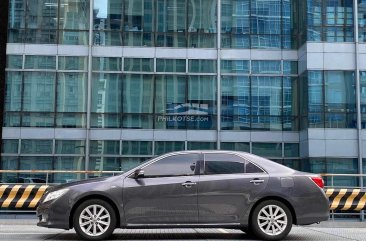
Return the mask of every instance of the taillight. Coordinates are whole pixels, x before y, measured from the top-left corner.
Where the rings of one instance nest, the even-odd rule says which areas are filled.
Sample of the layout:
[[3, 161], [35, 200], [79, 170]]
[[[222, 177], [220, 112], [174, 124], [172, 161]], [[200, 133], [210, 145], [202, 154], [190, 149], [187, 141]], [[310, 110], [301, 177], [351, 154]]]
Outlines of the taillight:
[[320, 177], [311, 177], [312, 181], [320, 188], [323, 189], [324, 187], [324, 182], [322, 178]]

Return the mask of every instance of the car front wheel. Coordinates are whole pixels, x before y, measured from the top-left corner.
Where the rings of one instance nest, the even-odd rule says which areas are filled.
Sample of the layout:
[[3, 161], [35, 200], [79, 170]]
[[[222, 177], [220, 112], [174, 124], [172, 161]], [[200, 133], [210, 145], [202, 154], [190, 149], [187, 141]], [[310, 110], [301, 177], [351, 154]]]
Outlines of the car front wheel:
[[88, 200], [77, 207], [74, 214], [73, 219], [74, 228], [78, 235], [85, 239], [92, 240], [100, 240], [108, 238], [113, 232], [115, 228], [116, 224], [116, 216], [114, 210], [111, 205], [107, 202], [102, 200], [96, 199]]
[[292, 227], [293, 220], [292, 219], [292, 215], [288, 207], [283, 203], [276, 200], [268, 200], [263, 202], [256, 206], [251, 217], [251, 227], [254, 234], [258, 237], [265, 240], [280, 240], [286, 237], [290, 231]]

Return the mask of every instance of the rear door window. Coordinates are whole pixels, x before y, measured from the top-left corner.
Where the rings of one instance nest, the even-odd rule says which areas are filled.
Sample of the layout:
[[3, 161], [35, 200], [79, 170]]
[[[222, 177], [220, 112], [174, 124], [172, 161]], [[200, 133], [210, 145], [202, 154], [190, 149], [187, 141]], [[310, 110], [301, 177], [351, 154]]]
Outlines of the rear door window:
[[205, 154], [205, 163], [204, 172], [206, 175], [225, 174], [235, 174], [244, 173], [245, 165], [244, 167], [245, 162], [246, 161], [241, 158], [233, 154], [213, 153], [209, 153], [211, 154]]

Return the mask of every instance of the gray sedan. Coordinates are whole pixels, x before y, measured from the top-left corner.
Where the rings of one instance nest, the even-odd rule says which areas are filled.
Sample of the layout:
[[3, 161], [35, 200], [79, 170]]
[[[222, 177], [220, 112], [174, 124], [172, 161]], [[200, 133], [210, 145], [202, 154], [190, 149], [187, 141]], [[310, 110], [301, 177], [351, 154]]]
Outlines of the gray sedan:
[[317, 175], [299, 172], [258, 156], [242, 152], [220, 151], [186, 151], [166, 154], [155, 158], [119, 176], [93, 179], [66, 184], [54, 187], [45, 194], [37, 210], [39, 221], [38, 226], [66, 229], [74, 228], [81, 237], [90, 240], [99, 240], [107, 238], [112, 234], [115, 228], [141, 228], [214, 227], [240, 229], [259, 238], [267, 240], [279, 240], [287, 236], [293, 224], [305, 225], [327, 220], [329, 216], [329, 202], [323, 190], [323, 180]]

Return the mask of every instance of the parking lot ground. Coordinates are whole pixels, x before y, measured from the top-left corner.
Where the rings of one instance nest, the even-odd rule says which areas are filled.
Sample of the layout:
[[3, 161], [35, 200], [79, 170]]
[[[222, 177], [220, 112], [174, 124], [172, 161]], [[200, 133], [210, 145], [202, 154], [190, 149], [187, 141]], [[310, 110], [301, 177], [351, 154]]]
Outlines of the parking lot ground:
[[[256, 240], [246, 234], [238, 230], [210, 228], [206, 229], [197, 228], [195, 229], [150, 229], [146, 230], [140, 229], [116, 229], [110, 240], [131, 240], [135, 241], [144, 240], [162, 240], [166, 241], [171, 240], [216, 240]], [[356, 222], [330, 222], [324, 222], [319, 225], [303, 226], [294, 226], [286, 240], [349, 240], [366, 240], [366, 223]], [[81, 240], [75, 233], [73, 229], [69, 231], [36, 227], [36, 220], [32, 219], [0, 219], [0, 240]]]

